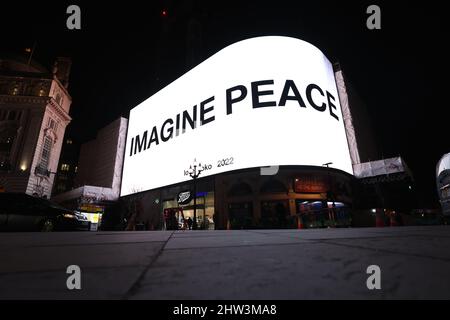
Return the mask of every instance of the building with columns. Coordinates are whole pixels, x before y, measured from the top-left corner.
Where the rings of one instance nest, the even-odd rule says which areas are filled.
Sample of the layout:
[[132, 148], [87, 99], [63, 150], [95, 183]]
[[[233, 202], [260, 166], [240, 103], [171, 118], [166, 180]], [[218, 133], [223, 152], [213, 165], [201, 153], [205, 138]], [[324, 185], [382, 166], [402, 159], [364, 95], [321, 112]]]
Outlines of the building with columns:
[[19, 58], [5, 59], [0, 59], [0, 188], [7, 192], [20, 192], [49, 198], [51, 194], [65, 132], [67, 126], [71, 120], [69, 113], [72, 99], [68, 91], [68, 83], [71, 64], [71, 60], [67, 58], [56, 58], [52, 73], [31, 60], [27, 61]]

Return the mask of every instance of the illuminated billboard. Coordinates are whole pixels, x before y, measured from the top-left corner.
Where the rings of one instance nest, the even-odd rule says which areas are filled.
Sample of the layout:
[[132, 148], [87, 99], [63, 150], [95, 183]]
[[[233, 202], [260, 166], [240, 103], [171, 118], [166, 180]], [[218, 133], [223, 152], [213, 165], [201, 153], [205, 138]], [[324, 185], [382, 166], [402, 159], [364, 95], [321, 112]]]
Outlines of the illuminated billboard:
[[177, 183], [191, 179], [187, 171], [195, 159], [203, 165], [202, 177], [232, 170], [257, 167], [287, 165], [308, 165], [319, 166], [332, 161], [332, 167], [352, 174], [352, 167], [332, 65], [319, 49], [304, 41], [290, 37], [267, 36], [240, 41], [223, 49], [131, 110], [126, 145], [121, 192], [122, 196]]

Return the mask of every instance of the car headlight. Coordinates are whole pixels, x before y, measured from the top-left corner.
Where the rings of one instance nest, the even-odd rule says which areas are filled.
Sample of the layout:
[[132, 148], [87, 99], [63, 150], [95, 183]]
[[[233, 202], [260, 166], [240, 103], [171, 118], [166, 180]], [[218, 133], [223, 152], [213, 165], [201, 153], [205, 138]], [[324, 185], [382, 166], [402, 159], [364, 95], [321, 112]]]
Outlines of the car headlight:
[[67, 213], [63, 215], [64, 218], [71, 219], [76, 219], [76, 215], [72, 214], [69, 214]]

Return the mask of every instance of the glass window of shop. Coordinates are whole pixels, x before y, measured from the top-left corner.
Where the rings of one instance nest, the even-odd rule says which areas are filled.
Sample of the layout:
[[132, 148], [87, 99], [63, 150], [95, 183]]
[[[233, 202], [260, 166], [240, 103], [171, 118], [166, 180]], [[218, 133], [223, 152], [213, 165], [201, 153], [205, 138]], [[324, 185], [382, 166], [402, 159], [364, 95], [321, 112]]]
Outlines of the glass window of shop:
[[[197, 224], [199, 229], [204, 230], [215, 230], [214, 203], [214, 192], [197, 192], [196, 209]], [[182, 205], [178, 204], [176, 197], [172, 199], [167, 199], [163, 201], [162, 206], [162, 210], [169, 209], [178, 209], [175, 214], [178, 224], [178, 229], [186, 229], [189, 227], [186, 221], [190, 218], [193, 222], [194, 216], [194, 200], [193, 196], [191, 200], [188, 204]]]
[[296, 207], [297, 213], [302, 219], [307, 228], [315, 228], [338, 227], [347, 227], [351, 225], [351, 219], [350, 208], [345, 204], [341, 202], [313, 201], [305, 200], [296, 200]]

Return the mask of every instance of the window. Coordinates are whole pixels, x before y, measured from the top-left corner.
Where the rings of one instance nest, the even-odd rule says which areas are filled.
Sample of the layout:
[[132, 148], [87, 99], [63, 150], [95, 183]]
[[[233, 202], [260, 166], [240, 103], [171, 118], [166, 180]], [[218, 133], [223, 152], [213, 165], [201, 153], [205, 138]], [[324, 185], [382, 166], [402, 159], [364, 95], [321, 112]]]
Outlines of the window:
[[63, 192], [66, 191], [66, 185], [63, 183], [58, 183], [57, 187], [57, 191], [59, 192]]
[[39, 166], [41, 170], [47, 170], [48, 168], [50, 157], [51, 150], [52, 146], [52, 140], [50, 137], [46, 136], [44, 140], [43, 147], [42, 151], [40, 164]]
[[66, 144], [72, 145], [71, 144], [73, 143], [72, 139], [68, 139], [66, 140]]
[[1, 131], [0, 134], [0, 170], [10, 170], [11, 168], [10, 163], [11, 153], [16, 133], [17, 132], [13, 129], [9, 129]]
[[16, 112], [14, 111], [10, 111], [8, 115], [8, 120], [15, 120], [16, 116]]
[[70, 165], [68, 164], [62, 164], [61, 167], [61, 171], [69, 171], [70, 169]]
[[50, 118], [49, 117], [48, 126], [48, 127], [54, 130], [55, 131], [57, 131], [58, 127], [58, 125], [56, 121]]
[[252, 194], [252, 190], [250, 185], [246, 183], [242, 182], [241, 182], [234, 184], [231, 188], [228, 193], [228, 196], [232, 197], [233, 196], [241, 196], [248, 195]]
[[263, 193], [288, 193], [288, 191], [284, 184], [281, 182], [275, 179], [271, 179], [267, 181], [266, 181], [261, 188], [260, 192]]

